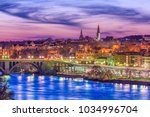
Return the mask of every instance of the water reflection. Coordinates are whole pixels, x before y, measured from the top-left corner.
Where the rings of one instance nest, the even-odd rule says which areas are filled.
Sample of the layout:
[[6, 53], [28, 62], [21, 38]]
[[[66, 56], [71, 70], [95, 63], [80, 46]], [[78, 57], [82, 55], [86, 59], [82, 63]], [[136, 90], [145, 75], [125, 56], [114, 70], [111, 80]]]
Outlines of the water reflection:
[[90, 100], [123, 100], [133, 100], [150, 99], [150, 94], [149, 96], [150, 91], [150, 87], [146, 86], [138, 85], [122, 84], [112, 83], [102, 83], [91, 81], [85, 80], [82, 78], [78, 78], [74, 79], [62, 77], [48, 76], [41, 76], [25, 74], [24, 75], [16, 74], [12, 74], [11, 76], [7, 76], [7, 79], [9, 79], [9, 84], [12, 91], [14, 91], [15, 95], [14, 94], [14, 99], [19, 100], [67, 100], [71, 99], [71, 100], [75, 99]]
[[22, 80], [22, 76], [18, 76], [18, 80], [21, 81]]

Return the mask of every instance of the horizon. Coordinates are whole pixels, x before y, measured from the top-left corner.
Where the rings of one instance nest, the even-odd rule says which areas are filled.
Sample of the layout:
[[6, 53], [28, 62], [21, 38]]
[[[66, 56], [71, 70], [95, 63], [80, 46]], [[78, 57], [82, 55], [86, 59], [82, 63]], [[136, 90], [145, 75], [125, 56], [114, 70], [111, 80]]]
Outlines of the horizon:
[[6, 0], [1, 0], [0, 7], [0, 42], [5, 41], [17, 41], [36, 40], [40, 39], [40, 40], [49, 38], [56, 39], [62, 38], [66, 39], [69, 38], [74, 39], [78, 39], [80, 34], [80, 30], [83, 29], [83, 36], [96, 37], [96, 33], [98, 24], [100, 25], [101, 33], [103, 38], [107, 36], [112, 36], [116, 38], [119, 38], [131, 35], [149, 35], [150, 26], [149, 28], [150, 22], [150, 9], [149, 7], [150, 1], [146, 0], [138, 0], [134, 1], [126, 0], [100, 0], [102, 1], [96, 0], [86, 0], [86, 2], [83, 0], [60, 0], [56, 1], [40, 0], [36, 1], [36, 0], [25, 1], [27, 0], [10, 0], [4, 1]]
[[[0, 39], [0, 42], [17, 42], [30, 41], [42, 41], [50, 39], [53, 40], [70, 40], [68, 39], [75, 40], [79, 40], [79, 38], [53, 38], [50, 37], [46, 38], [41, 38], [37, 39], [39, 38], [35, 39], [31, 39], [17, 40], [7, 40], [3, 41], [5, 40], [1, 41]], [[113, 37], [114, 40], [122, 39], [126, 37], [135, 36], [146, 36], [150, 37], [150, 33], [149, 35], [147, 34], [143, 35], [129, 35], [122, 37], [117, 37], [117, 38], [110, 35], [110, 36], [105, 35], [107, 36], [105, 37], [103, 37], [101, 38], [105, 40], [107, 37]], [[89, 37], [88, 35], [85, 35], [85, 37]], [[90, 37], [90, 38], [94, 39], [94, 37]], [[85, 39], [86, 39], [87, 38], [85, 38]]]

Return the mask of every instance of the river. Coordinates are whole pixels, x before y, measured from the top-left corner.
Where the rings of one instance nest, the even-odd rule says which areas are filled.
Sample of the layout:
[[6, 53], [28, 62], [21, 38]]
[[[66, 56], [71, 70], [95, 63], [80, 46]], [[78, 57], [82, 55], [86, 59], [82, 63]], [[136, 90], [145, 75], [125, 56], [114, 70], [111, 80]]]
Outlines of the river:
[[12, 74], [9, 76], [4, 76], [4, 78], [8, 80], [9, 89], [14, 92], [14, 97], [12, 97], [16, 100], [146, 100], [150, 99], [150, 88], [149, 86], [137, 85], [121, 84], [113, 83], [103, 83], [92, 81], [85, 80], [82, 78], [74, 78], [76, 79], [62, 77], [54, 76], [40, 76], [32, 74]]

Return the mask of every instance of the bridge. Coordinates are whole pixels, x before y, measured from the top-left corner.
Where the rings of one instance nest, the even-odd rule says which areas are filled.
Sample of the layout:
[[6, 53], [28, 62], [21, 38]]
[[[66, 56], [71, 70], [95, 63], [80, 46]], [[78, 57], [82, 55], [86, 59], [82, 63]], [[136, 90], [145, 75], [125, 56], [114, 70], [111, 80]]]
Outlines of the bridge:
[[40, 59], [0, 59], [0, 70], [4, 76], [4, 74], [9, 74], [17, 67], [23, 67], [29, 65], [30, 65], [36, 68], [39, 74], [45, 74], [46, 72], [50, 72], [50, 70], [52, 71], [54, 70], [59, 71], [63, 71], [65, 69], [69, 69], [71, 65], [72, 64], [61, 61], [48, 60]]
[[105, 74], [106, 75], [110, 74], [110, 76], [122, 78], [126, 77], [127, 78], [150, 78], [150, 69], [148, 69], [137, 67], [126, 67], [112, 66], [102, 65], [98, 65], [90, 64], [92, 65], [86, 64], [88, 65], [84, 64], [85, 65], [81, 64], [71, 64], [66, 67], [67, 66], [61, 66], [59, 71], [61, 72], [59, 73], [66, 74], [80, 74], [84, 76], [87, 75], [88, 77], [92, 77], [94, 75], [96, 77], [101, 77]]
[[2, 60], [4, 59], [0, 60], [0, 71], [4, 74], [10, 74], [14, 69], [15, 68], [19, 66], [23, 66], [30, 65], [34, 66], [38, 71], [40, 73], [42, 73], [43, 68], [45, 64], [45, 61], [43, 60], [31, 60], [25, 59], [27, 60], [23, 60], [19, 59], [21, 60], [17, 59], [19, 60], [14, 59]]
[[[126, 67], [110, 66], [92, 65], [83, 65], [72, 63], [70, 63], [62, 61], [47, 60], [41, 59], [4, 59], [6, 60], [2, 59], [0, 61], [0, 71], [4, 74], [10, 74], [14, 69], [15, 68], [19, 66], [23, 66], [30, 65], [36, 68], [39, 74], [50, 74], [51, 71], [56, 71], [57, 73], [66, 74], [86, 74], [89, 70], [93, 69], [93, 66], [97, 66], [100, 73], [108, 73], [108, 71], [112, 74], [116, 76], [124, 77], [122, 76], [133, 77], [150, 78], [150, 69], [138, 68], [131, 67]], [[91, 72], [90, 76], [92, 74]]]

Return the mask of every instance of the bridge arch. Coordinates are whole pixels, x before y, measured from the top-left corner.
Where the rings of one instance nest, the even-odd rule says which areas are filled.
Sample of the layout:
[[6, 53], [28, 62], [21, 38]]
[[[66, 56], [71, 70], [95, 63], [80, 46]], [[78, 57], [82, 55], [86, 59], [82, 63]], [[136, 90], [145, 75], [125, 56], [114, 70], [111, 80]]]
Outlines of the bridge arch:
[[41, 67], [36, 63], [34, 62], [35, 63], [31, 62], [19, 62], [15, 64], [15, 65], [10, 68], [9, 73], [11, 73], [15, 67], [16, 68], [18, 66], [20, 66], [31, 65], [37, 69], [39, 73], [42, 73]]

